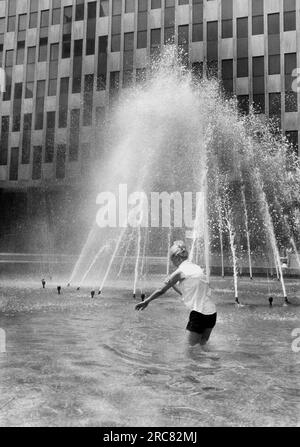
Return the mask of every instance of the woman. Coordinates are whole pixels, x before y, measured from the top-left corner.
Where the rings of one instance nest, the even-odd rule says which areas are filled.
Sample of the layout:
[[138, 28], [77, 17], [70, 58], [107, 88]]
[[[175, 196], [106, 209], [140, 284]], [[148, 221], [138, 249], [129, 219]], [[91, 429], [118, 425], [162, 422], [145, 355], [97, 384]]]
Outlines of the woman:
[[180, 294], [185, 305], [191, 310], [188, 323], [186, 328], [189, 332], [188, 342], [192, 346], [199, 344], [204, 345], [208, 341], [213, 328], [215, 326], [217, 314], [215, 305], [210, 298], [210, 288], [202, 269], [197, 265], [188, 260], [188, 251], [182, 241], [175, 241], [170, 250], [170, 258], [172, 262], [177, 268], [165, 283], [165, 285], [153, 293], [145, 300], [137, 304], [135, 310], [142, 310], [146, 308], [150, 302], [163, 295], [166, 291], [172, 287]]

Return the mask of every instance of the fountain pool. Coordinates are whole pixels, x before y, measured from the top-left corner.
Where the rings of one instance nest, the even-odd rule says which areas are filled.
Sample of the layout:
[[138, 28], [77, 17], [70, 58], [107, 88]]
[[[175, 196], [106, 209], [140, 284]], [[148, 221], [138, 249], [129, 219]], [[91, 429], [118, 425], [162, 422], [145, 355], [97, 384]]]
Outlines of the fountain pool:
[[[123, 280], [114, 289], [109, 286], [104, 293], [93, 300], [87, 296], [90, 289], [74, 290], [66, 287], [58, 297], [54, 284], [42, 289], [41, 285], [30, 280], [12, 282], [3, 280], [0, 291], [0, 327], [6, 331], [7, 345], [6, 353], [0, 353], [0, 426], [274, 426], [299, 426], [300, 370], [300, 354], [292, 351], [292, 330], [300, 325], [299, 291], [295, 280], [288, 279], [286, 283], [293, 305], [282, 308], [280, 282], [271, 281], [274, 300], [273, 308], [269, 307], [267, 297], [268, 283], [263, 279], [256, 279], [255, 284], [247, 278], [240, 279], [240, 292], [246, 307], [237, 309], [232, 303], [232, 280], [213, 277], [212, 282], [218, 310], [218, 320], [206, 352], [196, 349], [188, 350], [185, 344], [185, 327], [189, 313], [173, 292], [158, 300], [144, 312], [135, 312], [131, 290], [132, 282]], [[157, 284], [147, 284], [148, 290]]]

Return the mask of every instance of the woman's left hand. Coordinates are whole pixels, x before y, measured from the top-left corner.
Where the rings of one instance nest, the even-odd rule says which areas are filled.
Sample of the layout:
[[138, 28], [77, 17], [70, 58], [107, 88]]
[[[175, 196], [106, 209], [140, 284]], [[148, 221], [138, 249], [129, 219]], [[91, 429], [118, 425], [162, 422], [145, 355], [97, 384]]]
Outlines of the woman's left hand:
[[147, 307], [149, 303], [145, 301], [139, 303], [135, 306], [135, 310], [143, 310]]

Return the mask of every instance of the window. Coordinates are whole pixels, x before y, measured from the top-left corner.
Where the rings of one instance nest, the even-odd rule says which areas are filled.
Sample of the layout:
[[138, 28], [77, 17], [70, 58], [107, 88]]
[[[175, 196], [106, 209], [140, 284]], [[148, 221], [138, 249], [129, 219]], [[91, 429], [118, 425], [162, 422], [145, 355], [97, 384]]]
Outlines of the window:
[[84, 92], [83, 113], [83, 126], [90, 126], [92, 125], [92, 121], [93, 99], [93, 95], [94, 75], [92, 74], [87, 74], [89, 75], [85, 75]]
[[[133, 69], [133, 59], [134, 37], [134, 33], [132, 32], [130, 33], [124, 33], [124, 45], [123, 66], [125, 83], [124, 81], [123, 84], [126, 84], [130, 77]], [[127, 72], [125, 75], [125, 71]]]
[[25, 42], [23, 41], [21, 41], [17, 43], [17, 54], [16, 65], [22, 65], [24, 62], [25, 46]]
[[174, 27], [165, 27], [164, 32], [164, 43], [167, 44], [173, 44], [174, 42], [175, 37], [174, 32]]
[[41, 80], [37, 81], [36, 102], [36, 107], [35, 126], [35, 130], [39, 130], [43, 129], [44, 117], [44, 106], [45, 90], [45, 86], [46, 82], [44, 80]]
[[228, 93], [232, 93], [233, 91], [233, 62], [232, 58], [227, 60], [222, 60], [222, 78], [224, 90]]
[[290, 149], [297, 155], [298, 155], [298, 130], [289, 130], [285, 132], [285, 135], [290, 145]]
[[192, 29], [192, 41], [194, 42], [203, 41], [203, 23], [195, 23], [197, 24], [193, 24]]
[[76, 0], [76, 8], [75, 17], [75, 21], [79, 21], [84, 19], [84, 0]]
[[71, 111], [70, 126], [70, 137], [69, 156], [69, 160], [72, 161], [78, 161], [79, 144], [80, 122], [80, 109], [72, 109]]
[[52, 13], [52, 25], [55, 25], [60, 24], [61, 10], [60, 5], [59, 3], [58, 7], [53, 8]]
[[111, 50], [112, 52], [116, 52], [120, 51], [121, 31], [121, 3], [117, 0], [113, 5], [113, 12], [111, 26], [111, 35], [112, 33], [111, 42]]
[[189, 25], [182, 25], [178, 27], [178, 45], [180, 45], [180, 46], [188, 44], [189, 38]]
[[69, 78], [67, 77], [65, 78], [61, 78], [60, 85], [59, 106], [59, 125], [58, 123], [59, 128], [63, 128], [67, 127], [68, 107], [68, 100], [69, 82]]
[[277, 93], [270, 93], [269, 96], [269, 116], [271, 117], [276, 116], [280, 116], [281, 112], [281, 93], [279, 92]]
[[5, 32], [5, 17], [1, 17], [0, 20], [0, 35], [3, 35]]
[[268, 70], [269, 75], [280, 74], [280, 54], [276, 55], [270, 55], [269, 58], [269, 72]]
[[29, 164], [30, 160], [30, 155], [31, 137], [32, 119], [32, 115], [33, 114], [29, 113], [28, 114], [24, 114], [23, 131], [22, 146], [22, 164]]
[[[138, 0], [138, 11], [147, 11], [147, 0]], [[166, 7], [170, 6], [168, 3], [168, 1], [166, 0], [165, 3], [165, 7]], [[172, 4], [171, 7], [172, 6], [173, 6]]]
[[151, 0], [151, 9], [156, 9], [161, 8], [161, 0]]
[[108, 36], [100, 36], [99, 38], [98, 53], [98, 62], [97, 83], [97, 90], [105, 90], [106, 88], [107, 60], [107, 54]]
[[39, 45], [39, 62], [42, 62], [47, 60], [47, 54], [48, 38], [46, 37], [42, 38], [40, 38]]
[[28, 47], [27, 56], [27, 64], [33, 64], [35, 63], [36, 47]]
[[237, 101], [238, 109], [241, 114], [249, 114], [249, 96], [247, 95], [238, 95], [237, 97]]
[[71, 34], [65, 34], [64, 36], [63, 34], [62, 52], [62, 58], [68, 58], [70, 57], [71, 41]]
[[55, 111], [49, 111], [51, 112], [47, 112], [47, 129], [51, 129], [55, 128]]
[[138, 31], [137, 36], [137, 48], [146, 48], [147, 46], [147, 31]]
[[257, 35], [264, 34], [264, 16], [262, 15], [252, 16], [252, 35]]
[[110, 72], [110, 97], [112, 97], [118, 92], [119, 88], [120, 76], [120, 72], [118, 71], [113, 71], [115, 72]]
[[192, 64], [192, 72], [195, 79], [200, 80], [203, 76], [203, 62], [195, 62], [193, 63]]
[[135, 12], [135, 0], [126, 0], [125, 3], [125, 13], [130, 13]]
[[237, 21], [237, 38], [247, 38], [248, 36], [248, 17], [244, 17], [242, 18], [238, 18]]
[[297, 53], [288, 53], [284, 55], [284, 61], [285, 83], [285, 112], [297, 112], [298, 108], [298, 103], [297, 92], [294, 91], [292, 86], [294, 79], [292, 75], [293, 70], [297, 67]]
[[38, 23], [38, 2], [39, 4], [38, 0], [31, 0], [30, 3], [30, 11], [29, 24], [29, 28], [36, 28]]
[[72, 21], [72, 6], [67, 6], [65, 7], [64, 8], [64, 18], [63, 22], [64, 24], [69, 23], [73, 22]]
[[15, 132], [21, 131], [20, 130], [21, 109], [22, 107], [22, 93], [23, 87], [22, 83], [16, 83], [15, 86], [14, 94], [13, 111], [13, 122], [12, 131]]
[[248, 58], [238, 58], [237, 61], [237, 77], [239, 78], [244, 77], [248, 77]]
[[50, 26], [49, 25], [49, 10], [43, 10], [45, 11], [41, 11], [41, 19], [40, 26], [41, 28], [46, 27]]
[[34, 146], [33, 149], [33, 159], [32, 176], [32, 180], [39, 180], [41, 179], [42, 165], [42, 146]]
[[297, 92], [291, 91], [286, 91], [285, 94], [285, 112], [297, 112], [298, 110], [298, 103]]
[[265, 94], [254, 94], [253, 97], [253, 106], [254, 112], [258, 114], [265, 113]]
[[75, 40], [74, 43], [74, 48], [73, 69], [73, 76], [72, 93], [80, 93], [81, 89], [81, 85], [82, 63], [83, 39], [79, 39], [81, 40]]
[[268, 34], [270, 35], [275, 34], [279, 34], [280, 32], [279, 13], [274, 13], [276, 14], [268, 14]]
[[8, 16], [8, 20], [7, 31], [10, 32], [14, 32], [15, 30], [16, 21], [16, 17], [14, 16], [10, 16], [9, 18]]
[[262, 76], [264, 76], [264, 57], [262, 56], [258, 56], [260, 57], [253, 57], [253, 77]]
[[112, 3], [112, 14], [115, 15], [121, 15], [122, 11], [122, 0], [114, 0]]
[[30, 12], [29, 24], [29, 28], [37, 28], [38, 18], [38, 13], [36, 12], [32, 12], [31, 14]]
[[218, 40], [218, 23], [217, 21], [213, 21], [211, 22], [207, 22], [207, 41], [214, 41]]
[[9, 170], [9, 180], [12, 181], [17, 181], [18, 179], [18, 174], [19, 154], [19, 147], [12, 147], [11, 150], [11, 154]]
[[55, 44], [51, 44], [50, 51], [50, 56], [49, 73], [48, 94], [48, 96], [55, 96], [57, 91], [57, 83], [58, 67], [59, 45], [58, 43], [53, 43]]
[[253, 93], [256, 94], [260, 94], [264, 93], [265, 89], [264, 84], [264, 56], [260, 56], [258, 57], [254, 57], [252, 58], [253, 70]]
[[6, 53], [6, 57], [5, 66], [8, 67], [12, 67], [13, 65], [13, 60], [14, 50], [7, 50]]
[[55, 112], [53, 111], [49, 111], [51, 112], [47, 112], [46, 136], [45, 147], [45, 163], [49, 163], [53, 162], [54, 155], [55, 135]]
[[252, 0], [252, 34], [255, 35], [264, 34], [264, 0]]
[[284, 12], [284, 31], [287, 31], [296, 30], [296, 11], [287, 11], [289, 12]]
[[3, 165], [2, 166], [7, 164], [8, 155], [8, 151], [9, 131], [9, 127], [10, 117], [8, 116], [2, 116], [1, 123], [1, 128], [0, 149], [0, 165]]
[[233, 26], [232, 19], [228, 19], [226, 20], [222, 20], [222, 38], [231, 38], [233, 35]]
[[18, 31], [23, 31], [27, 29], [27, 14], [21, 14], [23, 15], [19, 15]]
[[[151, 54], [157, 54], [158, 50], [159, 52], [161, 41], [161, 29], [159, 28], [157, 29], [151, 29], [150, 44]], [[179, 46], [180, 44], [180, 36], [179, 37]], [[180, 34], [180, 32], [178, 33]]]
[[100, 0], [100, 17], [104, 17], [108, 16], [109, 12], [109, 0]]
[[25, 94], [25, 98], [33, 98], [34, 81], [35, 67], [36, 47], [28, 47], [27, 52], [27, 56], [26, 77], [26, 83]]
[[86, 39], [86, 55], [90, 55], [95, 54], [95, 43], [96, 21], [96, 2], [91, 2], [89, 3], [88, 4], [88, 18], [87, 22]]
[[57, 150], [56, 169], [56, 178], [59, 179], [64, 179], [65, 177], [65, 170], [66, 150], [66, 145], [64, 144], [60, 144], [57, 146]]
[[222, 79], [224, 80], [233, 79], [233, 60], [231, 59], [227, 59], [229, 60], [222, 60]]

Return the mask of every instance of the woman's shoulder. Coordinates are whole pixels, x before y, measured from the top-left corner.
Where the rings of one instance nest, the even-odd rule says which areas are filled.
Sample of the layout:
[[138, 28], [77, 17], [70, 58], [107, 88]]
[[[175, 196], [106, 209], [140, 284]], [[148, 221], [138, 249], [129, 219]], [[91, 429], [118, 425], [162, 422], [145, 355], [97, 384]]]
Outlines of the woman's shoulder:
[[198, 273], [199, 275], [204, 274], [203, 270], [202, 269], [199, 265], [187, 260], [188, 261], [185, 261], [177, 268], [184, 273], [192, 273], [190, 274]]

